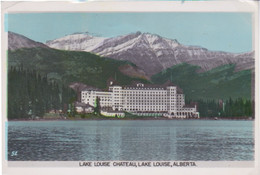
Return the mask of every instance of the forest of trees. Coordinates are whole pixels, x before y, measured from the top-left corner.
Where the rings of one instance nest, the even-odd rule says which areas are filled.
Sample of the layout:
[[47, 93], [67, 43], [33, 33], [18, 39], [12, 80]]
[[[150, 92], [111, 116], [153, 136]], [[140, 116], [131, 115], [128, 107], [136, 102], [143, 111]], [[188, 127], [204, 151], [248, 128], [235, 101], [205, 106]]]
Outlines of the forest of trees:
[[[36, 116], [42, 117], [43, 115], [51, 110], [61, 110], [65, 113], [71, 114], [74, 107], [73, 103], [76, 99], [76, 93], [72, 89], [54, 81], [49, 81], [46, 75], [43, 75], [34, 70], [23, 69], [22, 67], [17, 68], [11, 67], [8, 72], [8, 119], [26, 119], [31, 117]], [[241, 98], [235, 99], [230, 98], [227, 100], [196, 100], [198, 110], [200, 114], [200, 117], [218, 117], [237, 118], [254, 117], [254, 101], [249, 100]], [[99, 113], [100, 108], [99, 99], [96, 100], [95, 112]], [[186, 100], [187, 104], [193, 102], [190, 100]]]
[[254, 118], [254, 101], [253, 101], [246, 99], [241, 98], [235, 99], [230, 98], [227, 100], [217, 100], [219, 101], [213, 100], [206, 100], [208, 101], [202, 100], [196, 100], [197, 104], [198, 110], [200, 114], [200, 117], [213, 117], [240, 118], [245, 118], [250, 117]]
[[73, 103], [76, 99], [76, 93], [70, 88], [53, 81], [49, 81], [46, 75], [43, 76], [34, 70], [26, 70], [21, 67], [17, 68], [11, 67], [8, 72], [8, 119], [22, 119], [29, 118], [33, 116], [37, 116], [41, 117], [47, 112], [51, 110], [61, 110], [65, 113], [67, 112], [69, 105]]

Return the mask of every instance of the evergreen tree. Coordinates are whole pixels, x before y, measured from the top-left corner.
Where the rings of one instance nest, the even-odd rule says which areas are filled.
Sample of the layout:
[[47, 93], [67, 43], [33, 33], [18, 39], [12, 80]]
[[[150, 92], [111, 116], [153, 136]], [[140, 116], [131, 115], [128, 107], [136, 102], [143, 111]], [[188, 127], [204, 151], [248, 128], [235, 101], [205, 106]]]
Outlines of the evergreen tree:
[[[66, 87], [55, 82], [48, 82], [47, 76], [43, 76], [38, 73], [34, 70], [26, 70], [21, 67], [15, 68], [11, 67], [8, 72], [8, 119], [12, 119], [27, 118], [34, 116], [42, 116], [50, 110], [60, 110], [64, 106], [70, 103], [77, 98], [72, 89]], [[63, 93], [63, 91], [66, 92], [68, 93]]]
[[213, 100], [206, 100], [208, 101], [199, 100], [197, 101], [198, 105], [198, 110], [200, 114], [201, 117], [247, 117], [253, 117], [253, 112], [254, 106], [252, 101], [247, 99], [239, 98], [234, 100], [231, 98], [227, 99], [229, 100], [224, 101], [220, 100], [223, 101], [220, 103]]
[[100, 114], [101, 107], [100, 104], [100, 98], [98, 97], [96, 97], [94, 108], [95, 115], [96, 114]]

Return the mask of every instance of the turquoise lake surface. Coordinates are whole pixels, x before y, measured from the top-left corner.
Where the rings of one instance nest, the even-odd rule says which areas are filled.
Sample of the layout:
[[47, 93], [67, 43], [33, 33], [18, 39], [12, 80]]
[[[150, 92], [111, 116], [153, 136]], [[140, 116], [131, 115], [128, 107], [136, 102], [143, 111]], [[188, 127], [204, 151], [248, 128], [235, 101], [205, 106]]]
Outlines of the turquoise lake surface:
[[46, 161], [122, 161], [176, 161], [187, 160], [198, 161], [236, 161], [234, 160], [249, 161], [254, 160], [254, 121], [230, 120], [132, 120], [84, 120], [80, 121], [8, 121], [8, 145], [7, 156], [8, 160], [37, 161], [35, 160]]

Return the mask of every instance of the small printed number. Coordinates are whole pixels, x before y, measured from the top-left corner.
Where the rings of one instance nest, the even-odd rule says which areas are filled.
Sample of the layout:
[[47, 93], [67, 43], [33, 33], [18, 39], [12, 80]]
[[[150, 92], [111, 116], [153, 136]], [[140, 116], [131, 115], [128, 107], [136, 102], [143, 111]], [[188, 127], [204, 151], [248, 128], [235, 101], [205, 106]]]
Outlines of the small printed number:
[[17, 156], [18, 155], [18, 151], [12, 151], [11, 154], [11, 156]]

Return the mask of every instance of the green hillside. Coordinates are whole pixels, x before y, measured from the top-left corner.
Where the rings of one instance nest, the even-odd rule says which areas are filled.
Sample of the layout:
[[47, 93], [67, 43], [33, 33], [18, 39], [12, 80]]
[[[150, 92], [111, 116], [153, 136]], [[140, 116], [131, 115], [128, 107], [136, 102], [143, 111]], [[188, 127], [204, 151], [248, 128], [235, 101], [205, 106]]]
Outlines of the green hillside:
[[[62, 110], [65, 115], [68, 110], [73, 110], [73, 103], [76, 98], [76, 93], [69, 89], [68, 85], [74, 82], [78, 82], [103, 89], [107, 86], [107, 80], [111, 77], [116, 78], [119, 84], [124, 85], [129, 84], [134, 80], [140, 81], [146, 83], [151, 83], [162, 84], [169, 80], [183, 89], [186, 99], [187, 104], [191, 101], [197, 102], [199, 111], [202, 117], [209, 117], [213, 116], [226, 117], [238, 117], [253, 116], [253, 101], [251, 101], [251, 71], [247, 70], [235, 72], [235, 65], [229, 65], [221, 66], [204, 73], [197, 73], [199, 67], [187, 64], [182, 64], [176, 65], [157, 74], [151, 77], [151, 82], [141, 78], [134, 78], [121, 73], [120, 69], [131, 66], [136, 68], [134, 64], [126, 61], [120, 61], [108, 58], [101, 57], [87, 52], [65, 51], [47, 48], [27, 48], [8, 52], [8, 119], [23, 118], [29, 118], [33, 116], [42, 116], [51, 110]], [[223, 103], [219, 104], [219, 99], [223, 99]], [[225, 111], [222, 105], [225, 104]]]
[[[108, 58], [101, 57], [91, 53], [74, 51], [64, 51], [47, 48], [32, 48], [28, 49], [21, 49], [13, 51], [9, 51], [8, 56], [8, 66], [19, 67], [34, 69], [48, 76], [48, 79], [53, 79], [61, 81], [66, 85], [67, 85], [73, 82], [79, 82], [100, 88], [106, 88], [106, 80], [111, 77], [116, 78], [119, 84], [124, 85], [131, 83], [134, 80], [138, 80], [145, 83], [149, 83], [147, 80], [130, 77], [120, 72], [119, 67], [123, 65], [127, 65], [136, 66], [131, 63], [126, 61], [120, 61]], [[238, 98], [251, 99], [251, 71], [247, 70], [236, 72], [234, 71], [235, 65], [229, 65], [221, 66], [204, 73], [197, 73], [199, 67], [187, 64], [178, 64], [151, 77], [152, 83], [161, 84], [168, 80], [172, 80], [172, 82], [182, 88], [187, 99], [197, 100], [198, 99], [229, 99], [229, 97], [236, 99]]]
[[230, 97], [234, 99], [239, 98], [251, 99], [251, 70], [246, 70], [238, 72], [234, 71], [236, 65], [226, 65], [218, 67], [207, 72], [201, 73], [196, 73], [199, 67], [187, 64], [180, 64], [176, 65], [153, 76], [152, 77], [152, 81], [155, 83], [163, 83], [170, 80], [175, 84], [182, 88], [187, 99], [193, 99], [191, 100], [202, 99], [227, 99]]
[[123, 65], [128, 64], [134, 66], [133, 64], [126, 61], [120, 61], [107, 58], [100, 57], [96, 55], [89, 53], [85, 52], [69, 51], [63, 51], [54, 49], [46, 48], [26, 48], [8, 52], [8, 67], [22, 67], [26, 69], [34, 69], [43, 74], [47, 75], [49, 79], [53, 79], [57, 81], [61, 81], [67, 85], [73, 82], [80, 82], [85, 84], [94, 86], [100, 88], [106, 88], [106, 81], [111, 77], [116, 78], [119, 84], [123, 85], [128, 84], [133, 80], [138, 80], [143, 82], [147, 82], [147, 80], [135, 78], [130, 77], [121, 73], [118, 68]]

